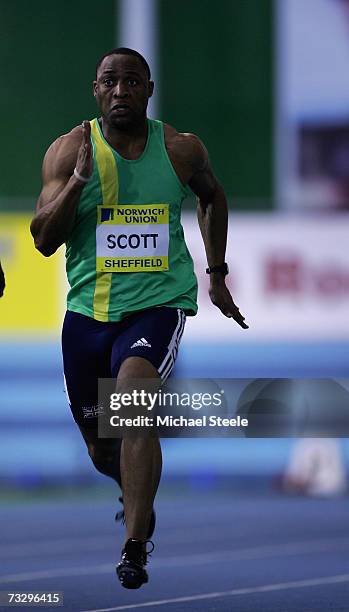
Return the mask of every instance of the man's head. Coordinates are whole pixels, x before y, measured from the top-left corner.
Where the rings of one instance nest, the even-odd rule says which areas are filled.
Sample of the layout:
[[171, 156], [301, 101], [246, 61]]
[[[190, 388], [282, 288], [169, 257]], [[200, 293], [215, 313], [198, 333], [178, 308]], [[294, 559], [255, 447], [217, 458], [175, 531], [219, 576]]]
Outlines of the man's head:
[[141, 54], [132, 49], [124, 48], [117, 48], [105, 54], [98, 62], [96, 68], [96, 79], [93, 84], [93, 92], [102, 115], [105, 121], [120, 129], [125, 129], [145, 119], [149, 99], [153, 92], [154, 85], [148, 64]]

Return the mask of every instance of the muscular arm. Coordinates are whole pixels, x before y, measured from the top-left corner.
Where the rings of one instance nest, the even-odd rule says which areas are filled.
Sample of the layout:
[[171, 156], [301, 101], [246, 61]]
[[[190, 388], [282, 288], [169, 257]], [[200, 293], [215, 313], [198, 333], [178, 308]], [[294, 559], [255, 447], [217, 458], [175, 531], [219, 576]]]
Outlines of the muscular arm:
[[[224, 264], [225, 258], [228, 223], [228, 210], [226, 198], [223, 190], [214, 175], [209, 163], [207, 151], [198, 140], [194, 151], [193, 164], [194, 173], [189, 183], [191, 188], [197, 196], [197, 213], [199, 225], [205, 248], [208, 263], [209, 267]], [[212, 273], [211, 279], [222, 278], [221, 274]]]
[[73, 173], [75, 167], [82, 176], [89, 177], [92, 171], [92, 158], [90, 138], [90, 126], [88, 122], [84, 122], [84, 128], [76, 128], [69, 134], [60, 138], [51, 145], [46, 154], [43, 165], [43, 187], [37, 203], [36, 213], [31, 223], [30, 229], [37, 249], [45, 256], [50, 256], [68, 239], [74, 224], [77, 206], [85, 183], [76, 179]]
[[[182, 159], [184, 153], [186, 165], [189, 169], [188, 183], [197, 197], [197, 212], [199, 225], [205, 248], [208, 263], [210, 267], [223, 264], [225, 260], [228, 222], [228, 210], [226, 198], [223, 189], [217, 180], [210, 166], [208, 155], [204, 146], [198, 138], [191, 134], [182, 134]], [[226, 285], [224, 276], [220, 272], [210, 273], [210, 286], [209, 293], [211, 300], [222, 312], [225, 316], [233, 318], [244, 329], [248, 328], [241, 313], [235, 304]]]

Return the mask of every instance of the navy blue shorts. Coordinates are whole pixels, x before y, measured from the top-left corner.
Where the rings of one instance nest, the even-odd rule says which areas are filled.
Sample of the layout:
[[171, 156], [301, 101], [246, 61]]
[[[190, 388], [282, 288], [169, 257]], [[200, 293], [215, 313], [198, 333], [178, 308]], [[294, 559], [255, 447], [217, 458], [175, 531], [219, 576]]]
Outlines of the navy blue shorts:
[[70, 311], [66, 312], [62, 333], [62, 345], [65, 385], [67, 396], [75, 421], [79, 424], [90, 427], [97, 427], [98, 409], [98, 378], [116, 378], [123, 360], [131, 356], [143, 357], [152, 363], [163, 381], [167, 379], [173, 369], [185, 323], [185, 313], [180, 309], [165, 307], [156, 307], [133, 314], [118, 322], [101, 322], [81, 314]]

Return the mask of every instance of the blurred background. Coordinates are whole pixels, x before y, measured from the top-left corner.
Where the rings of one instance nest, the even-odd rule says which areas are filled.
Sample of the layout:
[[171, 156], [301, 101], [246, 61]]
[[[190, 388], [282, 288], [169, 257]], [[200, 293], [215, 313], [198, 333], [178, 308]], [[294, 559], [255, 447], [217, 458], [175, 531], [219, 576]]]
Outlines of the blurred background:
[[[199, 315], [188, 322], [177, 363], [176, 376], [203, 378], [305, 377], [346, 378], [349, 374], [349, 252], [348, 245], [349, 176], [349, 2], [345, 0], [222, 0], [214, 5], [208, 0], [104, 0], [102, 7], [92, 0], [52, 3], [40, 0], [33, 3], [0, 1], [1, 23], [0, 49], [2, 133], [0, 199], [0, 256], [6, 276], [6, 290], [0, 302], [0, 483], [3, 497], [38, 493], [45, 488], [86, 486], [113, 487], [92, 468], [64, 395], [60, 346], [60, 329], [64, 313], [66, 289], [63, 248], [48, 260], [35, 251], [28, 228], [41, 186], [41, 162], [50, 142], [84, 120], [97, 116], [92, 90], [96, 62], [108, 49], [123, 45], [135, 48], [148, 58], [156, 87], [149, 114], [175, 126], [180, 131], [195, 132], [207, 146], [215, 172], [226, 191], [231, 212], [227, 258], [230, 267], [229, 286], [251, 329], [244, 331], [223, 316], [208, 302], [205, 255], [195, 215], [195, 201], [184, 202], [183, 223], [199, 281]], [[288, 439], [206, 439], [200, 440], [164, 440], [164, 488], [180, 481], [192, 488], [210, 488], [223, 481], [242, 486], [272, 486], [289, 467], [294, 443]], [[349, 445], [344, 439], [336, 448], [346, 472], [349, 460]]]

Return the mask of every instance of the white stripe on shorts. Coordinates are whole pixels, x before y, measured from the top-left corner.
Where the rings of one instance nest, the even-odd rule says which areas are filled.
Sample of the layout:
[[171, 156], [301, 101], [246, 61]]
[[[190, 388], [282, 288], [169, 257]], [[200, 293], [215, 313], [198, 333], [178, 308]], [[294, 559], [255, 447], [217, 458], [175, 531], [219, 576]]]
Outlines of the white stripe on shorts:
[[178, 321], [170, 342], [168, 346], [168, 351], [163, 361], [159, 366], [158, 370], [160, 377], [164, 380], [168, 377], [174, 365], [175, 359], [177, 355], [179, 343], [183, 334], [186, 317], [184, 313], [181, 309], [177, 309]]
[[178, 335], [183, 324], [182, 310], [178, 309], [177, 310], [178, 322], [171, 338], [166, 355], [163, 361], [158, 368], [158, 372], [161, 374], [168, 365], [169, 362], [172, 362], [172, 353], [177, 340]]
[[64, 372], [63, 371], [64, 384], [64, 388], [67, 398], [69, 405], [71, 405], [71, 401], [70, 400], [67, 386], [66, 379]]
[[180, 341], [184, 331], [185, 318], [185, 314], [184, 316], [183, 323], [179, 331], [175, 345], [173, 350], [172, 352], [171, 361], [173, 362], [166, 367], [165, 368], [163, 372], [162, 377], [163, 383], [167, 379], [171, 372], [174, 366], [178, 351]]

